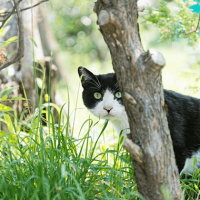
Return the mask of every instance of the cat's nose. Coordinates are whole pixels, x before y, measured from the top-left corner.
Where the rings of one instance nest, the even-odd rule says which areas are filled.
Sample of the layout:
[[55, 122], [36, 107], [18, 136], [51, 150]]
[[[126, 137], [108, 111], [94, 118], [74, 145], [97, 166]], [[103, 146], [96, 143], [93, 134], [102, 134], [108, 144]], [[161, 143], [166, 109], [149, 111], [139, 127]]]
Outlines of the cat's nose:
[[104, 107], [104, 111], [105, 109], [108, 113], [114, 108], [112, 107]]

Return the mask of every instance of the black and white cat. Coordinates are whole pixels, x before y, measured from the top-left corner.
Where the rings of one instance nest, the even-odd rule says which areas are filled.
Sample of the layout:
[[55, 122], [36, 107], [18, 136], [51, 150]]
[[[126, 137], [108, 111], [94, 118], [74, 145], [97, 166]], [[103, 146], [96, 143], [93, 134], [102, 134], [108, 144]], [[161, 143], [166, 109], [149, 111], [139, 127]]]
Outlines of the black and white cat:
[[[195, 165], [196, 171], [200, 166], [200, 107], [200, 101], [199, 99], [184, 95], [168, 90], [164, 90], [164, 94], [165, 102], [168, 108], [168, 112], [167, 116], [170, 133], [171, 134], [176, 161], [180, 174], [184, 172], [192, 174], [193, 172], [193, 168], [194, 160], [197, 161]], [[85, 68], [79, 66], [78, 71], [79, 75], [81, 78], [81, 82], [84, 89], [82, 95], [84, 104], [91, 113], [97, 117], [103, 119], [109, 119], [115, 128], [118, 133], [125, 129], [127, 134], [130, 130], [126, 131], [129, 127], [127, 115], [124, 108], [116, 77], [114, 73], [105, 74], [101, 75], [95, 75], [91, 72]]]

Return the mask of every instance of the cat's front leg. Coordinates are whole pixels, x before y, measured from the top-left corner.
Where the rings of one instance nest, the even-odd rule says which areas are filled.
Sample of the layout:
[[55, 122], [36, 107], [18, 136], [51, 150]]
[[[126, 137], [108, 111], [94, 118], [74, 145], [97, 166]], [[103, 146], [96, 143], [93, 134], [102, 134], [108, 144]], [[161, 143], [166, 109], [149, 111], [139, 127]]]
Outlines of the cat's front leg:
[[131, 134], [126, 134], [124, 137], [123, 147], [125, 148], [127, 152], [129, 152], [132, 158], [144, 169], [144, 155], [142, 150], [139, 145], [133, 142], [131, 138]]

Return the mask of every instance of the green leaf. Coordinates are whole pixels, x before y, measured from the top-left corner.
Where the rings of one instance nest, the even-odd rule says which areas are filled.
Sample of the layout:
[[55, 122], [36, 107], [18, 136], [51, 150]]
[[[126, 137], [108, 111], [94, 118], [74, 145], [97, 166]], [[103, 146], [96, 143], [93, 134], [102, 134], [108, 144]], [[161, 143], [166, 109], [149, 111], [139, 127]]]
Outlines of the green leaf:
[[5, 24], [8, 22], [5, 23], [3, 28], [1, 28], [0, 33], [1, 36], [5, 36], [8, 31], [10, 30], [11, 26], [9, 25], [5, 26]]
[[2, 97], [6, 95], [8, 96], [15, 88], [15, 87], [10, 88], [9, 86], [8, 88], [7, 88], [4, 90], [0, 92], [0, 96], [2, 96]]
[[10, 99], [8, 100], [28, 100], [26, 98], [20, 97], [14, 97]]
[[13, 111], [13, 109], [9, 107], [2, 104], [0, 104], [0, 111], [3, 112], [9, 111]]
[[7, 114], [5, 114], [4, 117], [5, 120], [9, 131], [11, 133], [15, 133], [15, 130], [13, 126], [13, 123], [10, 116]]
[[0, 101], [4, 101], [8, 99], [6, 98], [9, 96], [5, 95], [0, 99]]
[[36, 47], [37, 47], [37, 45], [35, 41], [32, 37], [29, 37], [29, 38]]
[[10, 38], [4, 43], [4, 47], [6, 48], [9, 44], [13, 42], [17, 42], [18, 36], [14, 36]]
[[0, 130], [0, 136], [2, 136], [6, 134], [6, 132]]

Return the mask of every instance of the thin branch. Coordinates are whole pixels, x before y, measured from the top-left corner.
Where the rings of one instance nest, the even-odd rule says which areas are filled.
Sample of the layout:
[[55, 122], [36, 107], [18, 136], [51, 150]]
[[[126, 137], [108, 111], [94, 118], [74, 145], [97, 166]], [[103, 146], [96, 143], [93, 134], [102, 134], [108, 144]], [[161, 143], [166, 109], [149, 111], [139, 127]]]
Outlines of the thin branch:
[[192, 30], [183, 34], [187, 35], [191, 33], [196, 32], [197, 32], [197, 31], [199, 27], [200, 19], [200, 15], [199, 13], [199, 17], [196, 29], [194, 30]]
[[[21, 9], [20, 8], [20, 12], [22, 12], [29, 9], [33, 8], [41, 4], [50, 1], [48, 0], [43, 0], [39, 2], [34, 5], [32, 5], [32, 6]], [[9, 15], [12, 14], [11, 15], [16, 13], [16, 11], [13, 12], [12, 10], [10, 14], [10, 12], [6, 11], [5, 12], [0, 14], [0, 17], [6, 17], [9, 13]], [[4, 21], [3, 19], [2, 21]]]
[[183, 33], [179, 33], [181, 34], [174, 33], [168, 30], [169, 29], [164, 29], [165, 32], [168, 32], [174, 35], [179, 35], [183, 34], [186, 35], [190, 34], [194, 32], [198, 32], [197, 31], [199, 27], [200, 21], [200, 13], [199, 16], [198, 22], [196, 27], [197, 28], [190, 31]]
[[37, 6], [41, 4], [49, 1], [50, 0], [44, 0], [42, 1], [41, 1], [36, 4], [26, 8], [21, 9], [20, 12], [22, 12], [26, 10], [30, 9]]
[[12, 11], [10, 12], [9, 13], [5, 20], [3, 20], [2, 25], [1, 23], [0, 29], [3, 27], [6, 22], [10, 17], [11, 15], [15, 13], [15, 10], [21, 2], [23, 0], [19, 0], [13, 7]]
[[20, 1], [16, 3], [16, 0], [12, 0], [14, 1], [14, 6], [16, 9], [17, 20], [18, 26], [18, 49], [16, 54], [12, 60], [8, 61], [2, 65], [0, 67], [0, 71], [5, 68], [16, 62], [22, 58], [24, 54], [24, 34], [22, 20], [21, 14], [19, 9], [18, 4]]

